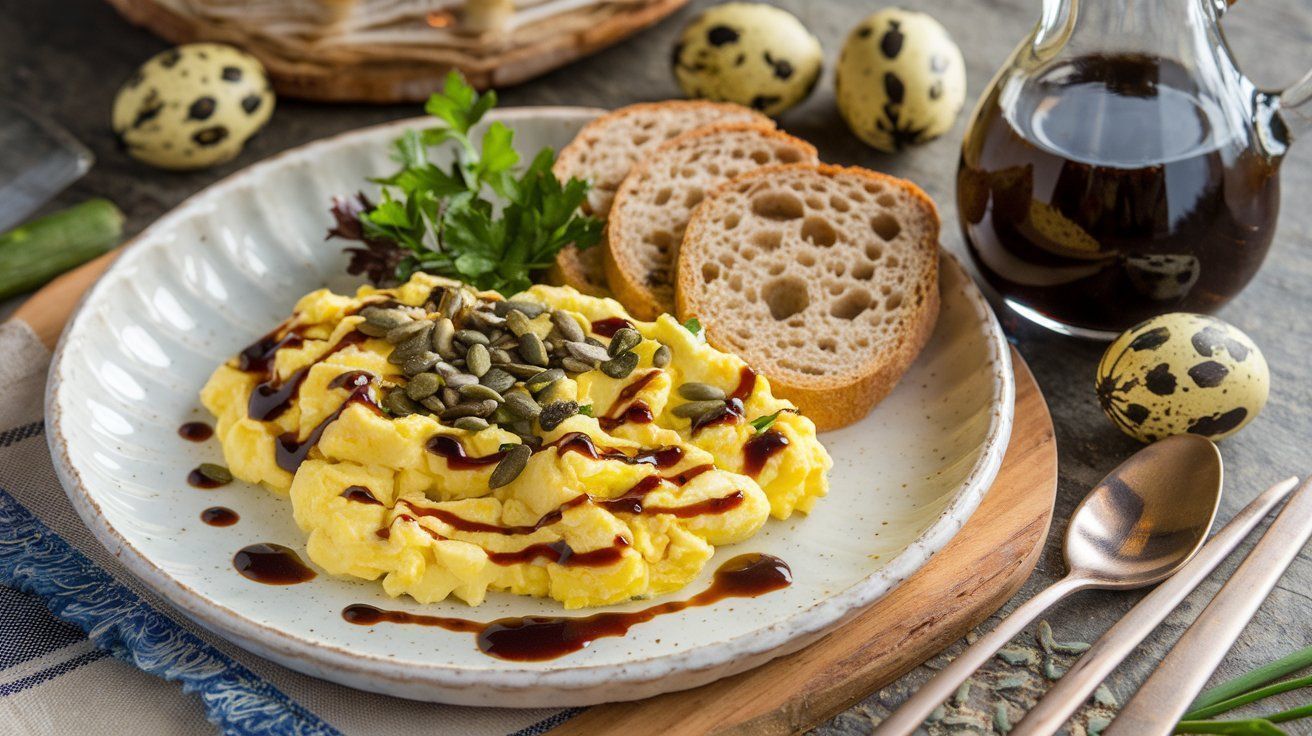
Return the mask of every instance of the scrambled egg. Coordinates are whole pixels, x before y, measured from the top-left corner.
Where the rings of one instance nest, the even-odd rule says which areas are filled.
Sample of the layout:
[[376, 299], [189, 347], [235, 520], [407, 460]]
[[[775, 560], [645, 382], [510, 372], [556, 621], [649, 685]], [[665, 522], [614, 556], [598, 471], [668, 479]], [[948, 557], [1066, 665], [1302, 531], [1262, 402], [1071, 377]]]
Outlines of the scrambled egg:
[[[620, 380], [594, 369], [557, 382], [550, 400], [574, 400], [591, 408], [540, 434], [543, 444], [512, 483], [492, 490], [488, 484], [498, 453], [522, 439], [496, 425], [477, 432], [456, 429], [423, 412], [395, 418], [378, 408], [382, 391], [407, 379], [387, 359], [393, 345], [358, 333], [361, 307], [384, 300], [412, 306], [424, 305], [434, 288], [454, 283], [419, 273], [394, 290], [362, 287], [354, 297], [319, 290], [302, 297], [289, 321], [270, 340], [270, 365], [254, 367], [233, 360], [217, 369], [201, 392], [202, 403], [217, 417], [216, 434], [235, 477], [289, 495], [297, 524], [308, 534], [307, 556], [330, 573], [381, 581], [387, 593], [432, 603], [452, 595], [477, 606], [490, 589], [557, 599], [568, 608], [602, 605], [674, 591], [695, 577], [719, 545], [745, 541], [772, 516], [785, 520], [795, 510], [808, 511], [826, 491], [830, 458], [816, 438], [814, 425], [784, 400], [773, 397], [765, 376], [754, 377], [738, 357], [715, 350], [667, 314], [650, 323], [633, 321], [616, 301], [585, 296], [569, 288], [537, 286], [514, 298], [569, 312], [590, 335], [593, 321], [622, 318], [641, 333], [638, 368]], [[741, 415], [696, 430], [671, 410], [684, 402], [675, 389], [686, 382], [702, 382], [744, 394]], [[754, 466], [744, 447], [761, 434], [751, 420], [771, 416], [776, 448]], [[288, 394], [283, 408], [263, 418], [250, 416], [252, 392], [277, 392]], [[639, 401], [649, 409], [652, 422], [606, 422]], [[475, 463], [465, 463], [430, 449], [440, 435]], [[533, 330], [545, 339], [553, 326], [547, 313], [533, 319]], [[653, 368], [653, 355], [664, 344], [672, 357], [664, 369]], [[662, 448], [679, 448], [658, 463], [642, 456]], [[639, 507], [614, 500], [637, 490], [642, 489]]]

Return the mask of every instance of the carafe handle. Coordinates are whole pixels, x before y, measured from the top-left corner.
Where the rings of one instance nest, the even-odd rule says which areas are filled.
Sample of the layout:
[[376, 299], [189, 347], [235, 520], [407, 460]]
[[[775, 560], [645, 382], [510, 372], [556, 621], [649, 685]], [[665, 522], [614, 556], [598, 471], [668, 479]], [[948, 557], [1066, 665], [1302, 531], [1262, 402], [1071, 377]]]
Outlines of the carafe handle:
[[1276, 109], [1288, 130], [1288, 137], [1292, 138], [1312, 129], [1312, 71], [1309, 71], [1303, 78], [1277, 95], [1275, 101]]
[[[1256, 122], [1263, 144], [1271, 155], [1278, 157], [1286, 152], [1289, 142], [1298, 136], [1312, 129], [1312, 69], [1301, 79], [1282, 91], [1259, 93], [1256, 100]], [[1238, 0], [1210, 0], [1218, 20]]]

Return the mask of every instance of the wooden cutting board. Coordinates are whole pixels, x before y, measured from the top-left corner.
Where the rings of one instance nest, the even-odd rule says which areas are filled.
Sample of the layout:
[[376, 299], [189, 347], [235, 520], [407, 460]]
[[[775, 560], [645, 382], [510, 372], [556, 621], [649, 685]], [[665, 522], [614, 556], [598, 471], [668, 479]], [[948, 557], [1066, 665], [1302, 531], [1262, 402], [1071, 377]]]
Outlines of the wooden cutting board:
[[[593, 707], [550, 732], [554, 736], [729, 734], [776, 736], [803, 732], [821, 723], [928, 659], [983, 621], [1016, 593], [1036, 565], [1049, 529], [1057, 482], [1057, 453], [1051, 418], [1039, 389], [1023, 359], [1013, 350], [1016, 381], [1016, 398], [1013, 433], [996, 481], [976, 512], [953, 540], [917, 573], [857, 618], [808, 648], [745, 673], [695, 689], [639, 701]], [[24, 303], [13, 316], [31, 326], [45, 344], [52, 347], [81, 296], [117, 255], [118, 249], [56, 279]]]
[[742, 674], [695, 689], [639, 701], [593, 707], [549, 732], [553, 736], [660, 736], [701, 734], [771, 736], [800, 733], [820, 724], [931, 657], [983, 621], [1017, 592], [1038, 561], [1051, 521], [1057, 481], [1057, 453], [1051, 418], [1035, 380], [1021, 357], [1013, 350], [1017, 388], [1013, 432], [999, 475], [980, 506], [956, 537], [917, 573], [853, 621], [801, 651]]

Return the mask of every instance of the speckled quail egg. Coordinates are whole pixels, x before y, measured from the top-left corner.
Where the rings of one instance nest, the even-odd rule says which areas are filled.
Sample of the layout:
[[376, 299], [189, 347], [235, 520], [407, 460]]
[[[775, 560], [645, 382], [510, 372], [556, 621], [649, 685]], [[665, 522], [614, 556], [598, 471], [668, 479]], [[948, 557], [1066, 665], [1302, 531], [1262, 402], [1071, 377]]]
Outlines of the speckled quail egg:
[[711, 7], [686, 26], [673, 53], [674, 73], [682, 89], [691, 97], [733, 102], [750, 106], [769, 115], [776, 115], [804, 100], [815, 86], [823, 66], [823, 56], [820, 43], [795, 16], [781, 9], [760, 3], [731, 2]]
[[838, 107], [847, 124], [860, 139], [878, 150], [892, 152], [936, 138], [951, 128], [965, 101], [966, 81], [964, 60], [960, 51], [943, 26], [927, 14], [895, 8], [879, 11], [869, 16], [854, 28], [846, 40], [837, 64], [835, 82]]
[[228, 45], [209, 43], [194, 43], [165, 51], [145, 62], [117, 93], [112, 110], [112, 129], [129, 154], [150, 165], [168, 169], [198, 169], [232, 159], [271, 116], [275, 99], [262, 65], [254, 57]]
[[1217, 440], [1237, 432], [1260, 412], [1268, 397], [1269, 381], [1268, 365], [1258, 347], [1242, 331], [1215, 317], [1188, 313], [1168, 313], [1142, 323], [1119, 336], [1104, 353], [1097, 372], [1097, 394], [1103, 410], [1122, 431], [1146, 443], [1172, 435], [1191, 433]]

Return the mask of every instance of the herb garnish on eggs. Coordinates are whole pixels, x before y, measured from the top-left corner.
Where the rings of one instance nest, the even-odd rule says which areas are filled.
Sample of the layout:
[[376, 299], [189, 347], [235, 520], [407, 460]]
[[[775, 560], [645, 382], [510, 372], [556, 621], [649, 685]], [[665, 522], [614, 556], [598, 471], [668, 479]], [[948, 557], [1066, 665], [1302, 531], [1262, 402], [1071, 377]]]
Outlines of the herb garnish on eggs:
[[[407, 281], [415, 271], [459, 279], [477, 288], [509, 295], [530, 287], [533, 272], [548, 268], [561, 248], [571, 244], [583, 250], [598, 243], [603, 223], [578, 211], [589, 190], [588, 182], [574, 178], [562, 184], [551, 171], [555, 156], [553, 149], [543, 147], [522, 172], [516, 173], [520, 158], [513, 146], [513, 131], [501, 122], [493, 122], [476, 145], [469, 132], [497, 102], [495, 91], [478, 94], [458, 72], [451, 72], [442, 91], [431, 96], [424, 107], [439, 123], [423, 131], [409, 130], [394, 142], [394, 155], [402, 168], [391, 176], [372, 180], [382, 186], [381, 201], [373, 203], [362, 194], [334, 199], [332, 212], [337, 223], [328, 236], [363, 242], [363, 247], [350, 247], [349, 273], [366, 276], [377, 285], [393, 285]], [[428, 160], [429, 147], [454, 144], [456, 156], [448, 171]], [[500, 201], [495, 204], [483, 195], [490, 190]]]

